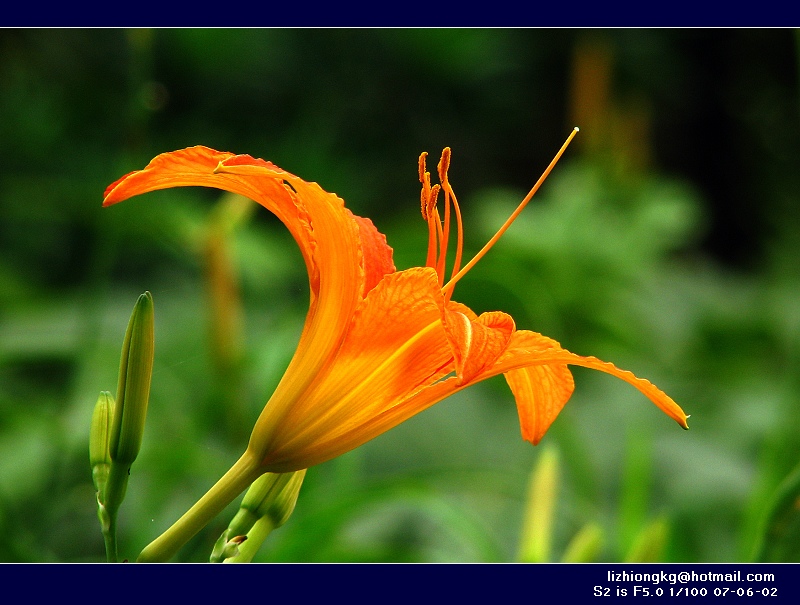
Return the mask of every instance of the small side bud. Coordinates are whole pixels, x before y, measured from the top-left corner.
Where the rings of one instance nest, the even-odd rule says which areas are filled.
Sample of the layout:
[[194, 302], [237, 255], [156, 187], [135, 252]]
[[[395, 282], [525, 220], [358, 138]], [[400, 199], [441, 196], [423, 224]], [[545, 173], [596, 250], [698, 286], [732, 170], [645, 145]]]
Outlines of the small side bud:
[[234, 534], [232, 530], [228, 527], [222, 534], [215, 544], [209, 559], [211, 563], [220, 563], [227, 559], [236, 557], [240, 555], [239, 546], [247, 540], [247, 536]]
[[91, 422], [89, 446], [89, 456], [94, 486], [99, 496], [102, 494], [110, 472], [111, 458], [109, 449], [111, 429], [115, 403], [110, 392], [102, 391], [98, 398], [93, 413]]

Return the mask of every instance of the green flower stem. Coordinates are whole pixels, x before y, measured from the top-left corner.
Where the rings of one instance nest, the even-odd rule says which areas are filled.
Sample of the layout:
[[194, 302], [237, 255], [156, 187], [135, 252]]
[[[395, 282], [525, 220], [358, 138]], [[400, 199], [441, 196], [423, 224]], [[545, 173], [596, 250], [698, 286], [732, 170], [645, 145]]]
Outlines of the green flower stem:
[[112, 461], [109, 472], [104, 494], [104, 502], [100, 503], [101, 508], [99, 512], [108, 562], [118, 562], [118, 555], [116, 533], [118, 510], [124, 498], [128, 482], [130, 465], [120, 464]]
[[165, 562], [172, 558], [194, 535], [204, 527], [263, 473], [257, 460], [247, 450], [244, 455], [236, 462], [214, 486], [177, 521], [166, 531], [143, 550], [138, 557], [137, 562]]
[[[108, 563], [114, 563], [118, 562], [118, 551], [116, 535], [116, 516], [108, 516], [102, 520], [102, 527], [107, 560]], [[100, 509], [99, 515], [105, 515], [104, 509]]]

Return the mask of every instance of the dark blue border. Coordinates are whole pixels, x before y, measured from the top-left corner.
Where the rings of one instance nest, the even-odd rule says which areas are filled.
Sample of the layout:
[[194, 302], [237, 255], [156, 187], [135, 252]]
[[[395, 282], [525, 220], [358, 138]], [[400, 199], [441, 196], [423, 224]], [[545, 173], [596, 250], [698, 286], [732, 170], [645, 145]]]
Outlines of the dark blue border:
[[670, 2], [613, 1], [585, 3], [575, 2], [513, 2], [509, 0], [476, 3], [456, 2], [421, 3], [407, 2], [386, 3], [368, 2], [251, 2], [215, 3], [166, 0], [162, 2], [116, 3], [56, 3], [45, 6], [34, 3], [13, 2], [4, 9], [0, 24], [5, 27], [582, 27], [800, 27], [800, 7], [797, 2], [764, 1], [759, 4], [677, 0]]
[[[263, 564], [241, 565], [179, 564], [142, 565], [134, 564], [44, 564], [40, 565], [12, 564], [0, 565], [0, 578], [9, 586], [19, 586], [43, 602], [50, 597], [68, 603], [74, 597], [130, 602], [138, 598], [168, 603], [173, 596], [183, 602], [191, 601], [196, 594], [204, 602], [254, 595], [265, 600], [299, 599], [302, 603], [318, 599], [334, 603], [344, 598], [349, 603], [397, 602], [402, 599], [411, 602], [473, 602], [486, 598], [491, 602], [501, 599], [524, 597], [524, 602], [587, 602], [590, 598], [658, 596], [667, 597], [726, 597], [721, 601], [795, 602], [800, 593], [800, 564], [599, 564]], [[773, 574], [774, 579], [751, 581], [746, 579], [748, 573]], [[727, 580], [710, 581], [707, 574], [727, 574]]]

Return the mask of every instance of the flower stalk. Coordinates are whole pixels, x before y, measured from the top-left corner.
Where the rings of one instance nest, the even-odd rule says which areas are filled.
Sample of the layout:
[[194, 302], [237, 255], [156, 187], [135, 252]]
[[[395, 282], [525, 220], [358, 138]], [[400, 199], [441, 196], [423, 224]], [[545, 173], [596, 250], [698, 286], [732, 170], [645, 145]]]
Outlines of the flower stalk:
[[90, 458], [98, 501], [98, 513], [105, 541], [107, 560], [115, 563], [118, 559], [116, 532], [117, 514], [126, 492], [131, 467], [140, 450], [147, 411], [154, 355], [154, 312], [152, 296], [148, 291], [138, 298], [128, 324], [122, 350], [116, 401], [107, 393], [102, 393], [95, 408], [90, 437]]
[[166, 562], [176, 555], [181, 548], [261, 475], [265, 473], [256, 460], [246, 451], [243, 456], [235, 463], [215, 485], [166, 531], [144, 548], [138, 557], [136, 562]]

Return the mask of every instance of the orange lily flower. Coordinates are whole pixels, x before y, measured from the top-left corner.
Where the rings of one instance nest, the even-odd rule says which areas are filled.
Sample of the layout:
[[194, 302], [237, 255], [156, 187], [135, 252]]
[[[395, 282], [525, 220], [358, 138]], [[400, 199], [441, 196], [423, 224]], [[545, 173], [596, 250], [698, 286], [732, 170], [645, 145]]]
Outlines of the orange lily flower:
[[[392, 263], [392, 250], [370, 220], [353, 215], [338, 197], [262, 159], [216, 151], [202, 145], [156, 156], [145, 169], [128, 174], [107, 188], [103, 205], [108, 206], [145, 192], [180, 186], [206, 186], [244, 195], [276, 214], [289, 230], [299, 246], [310, 277], [310, 306], [297, 350], [282, 379], [257, 421], [246, 452], [261, 472], [290, 472], [316, 465], [355, 448], [450, 395], [487, 378], [503, 373], [516, 400], [523, 439], [538, 443], [569, 398], [575, 386], [568, 365], [584, 366], [607, 372], [633, 385], [685, 429], [687, 416], [671, 398], [649, 382], [595, 358], [572, 354], [553, 340], [534, 332], [516, 329], [513, 319], [502, 311], [478, 315], [450, 298], [455, 284], [488, 249], [523, 208], [565, 148], [569, 139], [548, 169], [505, 226], [474, 260], [460, 270], [463, 237], [459, 206], [447, 176], [451, 151], [445, 149], [438, 167], [440, 185], [431, 185], [423, 153], [419, 166], [423, 218], [428, 222], [429, 242], [426, 266], [397, 271]], [[445, 262], [452, 222], [457, 226], [457, 253], [449, 282], [445, 282]], [[444, 193], [444, 217], [440, 215], [437, 204], [439, 193]]]

